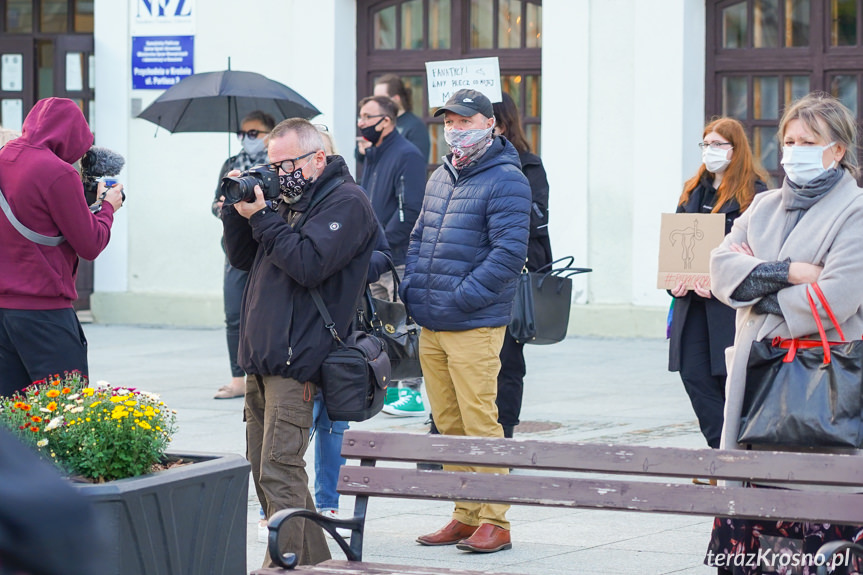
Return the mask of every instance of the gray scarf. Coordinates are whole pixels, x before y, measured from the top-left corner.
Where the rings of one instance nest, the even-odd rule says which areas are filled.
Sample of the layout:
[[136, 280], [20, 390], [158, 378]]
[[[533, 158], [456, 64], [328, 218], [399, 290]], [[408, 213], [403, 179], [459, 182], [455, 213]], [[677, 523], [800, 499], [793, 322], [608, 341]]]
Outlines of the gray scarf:
[[783, 231], [783, 239], [787, 239], [791, 232], [806, 212], [834, 187], [843, 178], [845, 171], [841, 168], [832, 168], [802, 187], [786, 177], [781, 192], [782, 202], [786, 212], [786, 219]]
[[246, 171], [252, 167], [259, 165], [268, 164], [268, 159], [267, 148], [265, 147], [263, 151], [255, 157], [252, 157], [243, 149], [235, 158], [232, 169], [237, 169], [242, 171]]

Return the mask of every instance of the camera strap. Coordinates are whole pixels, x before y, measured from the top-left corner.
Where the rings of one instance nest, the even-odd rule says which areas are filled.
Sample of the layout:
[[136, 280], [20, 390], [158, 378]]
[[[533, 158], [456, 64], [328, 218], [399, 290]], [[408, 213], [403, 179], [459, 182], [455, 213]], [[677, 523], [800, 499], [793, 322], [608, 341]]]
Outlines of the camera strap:
[[13, 227], [24, 237], [34, 243], [47, 246], [57, 246], [65, 241], [65, 237], [61, 235], [59, 236], [46, 236], [38, 233], [27, 227], [18, 220], [13, 213], [6, 199], [0, 189], [0, 210], [2, 210]]

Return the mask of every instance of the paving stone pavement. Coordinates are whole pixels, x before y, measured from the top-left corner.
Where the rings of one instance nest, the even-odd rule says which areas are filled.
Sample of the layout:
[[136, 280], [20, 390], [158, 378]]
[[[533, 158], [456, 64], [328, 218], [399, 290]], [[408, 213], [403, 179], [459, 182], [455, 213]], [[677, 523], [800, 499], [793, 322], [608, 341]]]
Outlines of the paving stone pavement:
[[[489, 555], [464, 553], [452, 547], [424, 547], [415, 543], [416, 536], [439, 528], [449, 520], [450, 503], [377, 498], [370, 501], [363, 557], [369, 561], [483, 570], [494, 569], [527, 575], [620, 574], [660, 574], [705, 575], [716, 571], [701, 565], [712, 524], [709, 518], [623, 512], [516, 506], [511, 509], [513, 549]], [[678, 375], [667, 371], [667, 341], [660, 339], [570, 338], [552, 346], [526, 346], [527, 374], [522, 414], [523, 428], [516, 428], [516, 438], [626, 443], [660, 446], [701, 447], [705, 445]], [[229, 381], [229, 372], [224, 331], [216, 329], [181, 329], [85, 324], [89, 345], [91, 378], [157, 392], [169, 406], [177, 410], [179, 429], [171, 450], [245, 453], [242, 399], [212, 400], [216, 389]], [[422, 433], [428, 430], [422, 417], [399, 418], [381, 414], [366, 422], [352, 424], [357, 429]], [[258, 502], [250, 485], [248, 505], [247, 562], [249, 571], [261, 565], [266, 547], [257, 541]], [[314, 480], [313, 452], [306, 455], [311, 486]], [[339, 505], [347, 514], [353, 507], [352, 498], [343, 497]], [[340, 550], [331, 542], [333, 557], [342, 558]]]

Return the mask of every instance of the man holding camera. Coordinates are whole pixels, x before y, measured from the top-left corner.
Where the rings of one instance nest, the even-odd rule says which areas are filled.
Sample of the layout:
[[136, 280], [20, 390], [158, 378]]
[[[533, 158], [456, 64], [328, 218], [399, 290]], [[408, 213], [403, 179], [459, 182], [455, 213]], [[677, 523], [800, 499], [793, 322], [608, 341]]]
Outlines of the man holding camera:
[[114, 214], [123, 204], [122, 184], [106, 188], [100, 181], [97, 190], [102, 206], [95, 214], [88, 209], [81, 177], [72, 164], [82, 159], [93, 143], [93, 135], [79, 107], [71, 99], [47, 98], [37, 102], [24, 121], [23, 135], [0, 148], [0, 189], [5, 200], [0, 218], [0, 369], [0, 395], [8, 396], [37, 380], [75, 370], [88, 374], [86, 338], [71, 304], [78, 298], [75, 283], [79, 257], [94, 260], [108, 244]]
[[[341, 156], [327, 157], [319, 131], [308, 121], [294, 117], [279, 123], [270, 134], [268, 146], [271, 173], [241, 176], [239, 170], [230, 172], [232, 191], [254, 183], [254, 195], [230, 204], [240, 194], [228, 192], [222, 214], [228, 259], [233, 267], [250, 271], [242, 306], [238, 360], [246, 373], [245, 416], [247, 427], [247, 453], [257, 494], [268, 518], [283, 508], [316, 509], [309, 490], [304, 458], [312, 422], [313, 403], [322, 363], [334, 343], [308, 289], [317, 287], [341, 337], [347, 336], [365, 285], [378, 227], [374, 212], [362, 189], [354, 182]], [[282, 551], [296, 553], [300, 564], [316, 564], [331, 557], [321, 529], [309, 521], [292, 521], [282, 543]], [[267, 555], [263, 566], [273, 566]]]

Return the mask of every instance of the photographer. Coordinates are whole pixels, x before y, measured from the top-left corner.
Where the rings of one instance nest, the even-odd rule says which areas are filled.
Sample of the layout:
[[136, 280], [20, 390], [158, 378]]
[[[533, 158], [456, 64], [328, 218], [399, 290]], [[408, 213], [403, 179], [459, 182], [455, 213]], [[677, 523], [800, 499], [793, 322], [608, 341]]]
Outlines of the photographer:
[[[272, 130], [268, 143], [270, 170], [231, 181], [222, 213], [227, 253], [231, 265], [250, 272], [242, 304], [238, 361], [246, 373], [245, 408], [248, 457], [257, 494], [268, 518], [281, 509], [302, 507], [315, 511], [304, 463], [321, 365], [334, 343], [308, 289], [317, 287], [341, 338], [347, 335], [365, 285], [379, 225], [364, 191], [354, 182], [342, 157], [326, 155], [319, 131], [305, 119], [293, 118], [281, 122]], [[281, 549], [297, 553], [300, 564], [316, 564], [330, 557], [321, 528], [303, 519], [292, 522]], [[234, 170], [228, 174], [235, 179], [241, 172]], [[273, 566], [268, 555], [263, 565]], [[258, 182], [251, 195], [250, 182]]]
[[[108, 244], [114, 212], [123, 205], [122, 184], [107, 189], [101, 181], [97, 190], [103, 207], [95, 214], [88, 209], [81, 177], [72, 164], [81, 159], [93, 144], [93, 136], [81, 111], [73, 101], [65, 98], [48, 98], [37, 102], [24, 121], [22, 136], [0, 148], [0, 188], [9, 208], [0, 217], [0, 303], [0, 395], [8, 395], [50, 375], [75, 370], [88, 374], [86, 339], [72, 305], [78, 295], [75, 286], [78, 258], [94, 260]], [[45, 245], [25, 236], [20, 226], [43, 236], [65, 238], [57, 245]], [[20, 223], [19, 227], [13, 226], [12, 217]]]

